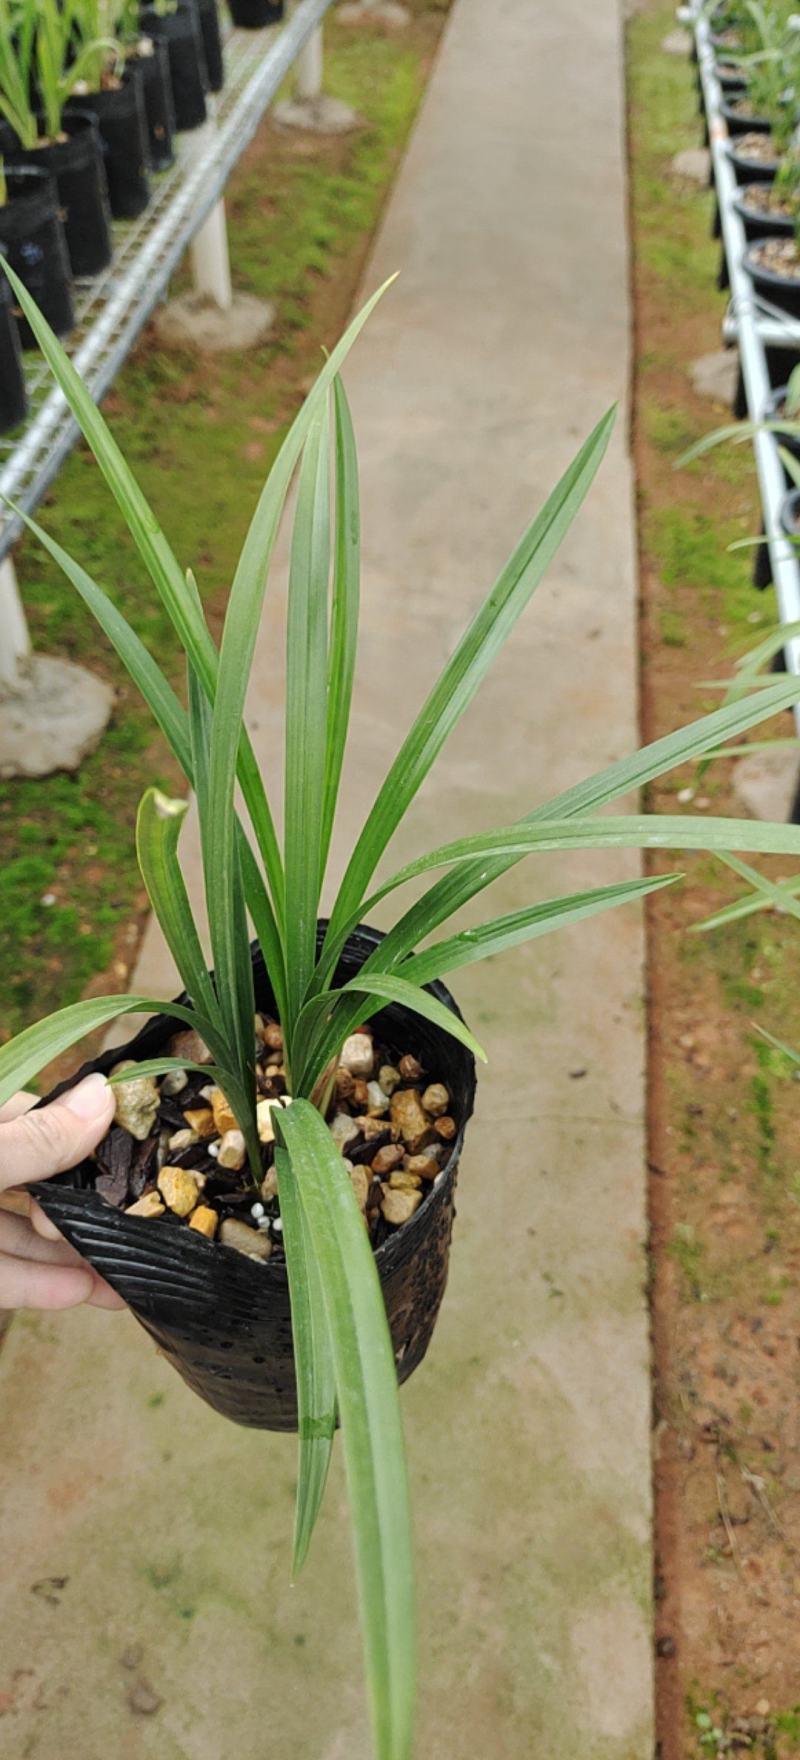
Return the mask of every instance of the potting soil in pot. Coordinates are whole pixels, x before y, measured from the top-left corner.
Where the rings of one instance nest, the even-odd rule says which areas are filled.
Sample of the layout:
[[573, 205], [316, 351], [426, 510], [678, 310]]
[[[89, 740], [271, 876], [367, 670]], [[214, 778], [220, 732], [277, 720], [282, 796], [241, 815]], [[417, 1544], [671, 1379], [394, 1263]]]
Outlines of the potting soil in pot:
[[[287, 1103], [280, 1025], [257, 1016], [257, 1120], [263, 1151], [262, 1177], [256, 1186], [246, 1160], [244, 1139], [223, 1092], [196, 1073], [173, 1071], [159, 1079], [135, 1076], [136, 1064], [127, 1060], [133, 1079], [116, 1088], [116, 1121], [96, 1152], [94, 1190], [113, 1206], [137, 1217], [164, 1219], [262, 1261], [283, 1252], [282, 1228], [274, 1167], [274, 1110]], [[447, 1087], [410, 1052], [398, 1056], [363, 1029], [347, 1039], [337, 1071], [329, 1116], [331, 1133], [342, 1155], [375, 1246], [415, 1214], [439, 1173], [458, 1128]], [[168, 1054], [204, 1062], [209, 1055], [194, 1033], [177, 1033]]]

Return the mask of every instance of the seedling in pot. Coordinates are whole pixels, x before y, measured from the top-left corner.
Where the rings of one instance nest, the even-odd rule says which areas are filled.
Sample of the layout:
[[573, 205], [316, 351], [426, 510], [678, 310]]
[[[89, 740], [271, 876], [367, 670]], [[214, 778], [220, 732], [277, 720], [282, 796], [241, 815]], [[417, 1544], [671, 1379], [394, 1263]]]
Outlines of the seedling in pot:
[[[253, 1182], [261, 1177], [253, 1032], [255, 1001], [248, 943], [248, 913], [262, 948], [276, 999], [288, 1104], [273, 1111], [276, 1180], [291, 1295], [300, 1433], [295, 1564], [304, 1559], [323, 1494], [337, 1410], [347, 1467], [375, 1743], [378, 1760], [405, 1760], [411, 1749], [414, 1693], [414, 1606], [409, 1515], [395, 1362], [372, 1250], [350, 1176], [323, 1113], [347, 1041], [389, 1003], [436, 1025], [479, 1057], [484, 1055], [467, 1026], [427, 986], [443, 974], [658, 890], [678, 876], [592, 885], [430, 940], [455, 914], [526, 855], [578, 848], [695, 848], [800, 853], [800, 828], [741, 821], [602, 814], [601, 808], [787, 707], [799, 692], [796, 680], [784, 680], [668, 736], [537, 806], [509, 826], [446, 842], [375, 884], [376, 870], [443, 746], [515, 626], [587, 494], [608, 444], [614, 413], [603, 416], [524, 535], [454, 651], [404, 740], [355, 842], [320, 945], [317, 920], [339, 793], [353, 690], [359, 599], [359, 508], [356, 448], [340, 370], [380, 293], [370, 300], [329, 357], [279, 451], [255, 512], [233, 580], [220, 649], [212, 641], [193, 576], [178, 562], [86, 388], [16, 278], [10, 277], [44, 353], [103, 472], [186, 653], [188, 694], [185, 707], [121, 613], [87, 571], [30, 518], [25, 521], [67, 576], [122, 658], [196, 793], [213, 969], [208, 973], [180, 868], [177, 845], [185, 806], [148, 789], [139, 812], [136, 844], [147, 889], [185, 986], [189, 1002], [169, 1012], [200, 1034], [213, 1060], [159, 1057], [115, 1077], [119, 1084], [196, 1069], [226, 1096], [245, 1142]], [[244, 725], [245, 695], [278, 527], [295, 468], [300, 466], [288, 581], [283, 840], [278, 838], [265, 785]], [[152, 998], [87, 998], [30, 1028], [0, 1050], [0, 1102], [78, 1038], [123, 1012], [161, 1009]], [[357, 925], [404, 884], [427, 882], [349, 980], [336, 979], [339, 957]], [[137, 1221], [139, 1229], [167, 1229], [167, 1221]]]

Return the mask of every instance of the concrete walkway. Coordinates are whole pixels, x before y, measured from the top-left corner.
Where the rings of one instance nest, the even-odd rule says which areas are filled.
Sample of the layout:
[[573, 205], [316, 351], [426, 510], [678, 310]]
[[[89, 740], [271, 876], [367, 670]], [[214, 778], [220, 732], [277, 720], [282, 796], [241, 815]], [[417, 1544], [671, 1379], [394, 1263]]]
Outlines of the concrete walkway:
[[[651, 1760], [648, 1350], [644, 1286], [643, 982], [641, 921], [630, 910], [459, 976], [456, 993], [491, 1052], [463, 1165], [451, 1286], [429, 1360], [403, 1395], [415, 1498], [422, 1634], [419, 1755], [431, 1760]], [[369, 287], [400, 266], [404, 274], [357, 349], [348, 373], [363, 463], [366, 537], [364, 634], [348, 798], [335, 855], [342, 857], [413, 710], [528, 519], [601, 411], [627, 393], [629, 335], [619, 1], [457, 0], [432, 85], [367, 275]], [[369, 1760], [341, 1471], [337, 1468], [307, 1576], [288, 1588], [293, 1441], [238, 1432], [207, 1412], [160, 1361], [132, 1321], [87, 1312], [56, 1319], [18, 1318], [0, 1361], [2, 1423], [0, 1745], [7, 1760]], [[635, 590], [630, 467], [621, 425], [599, 483], [517, 636], [444, 756], [404, 838], [403, 855], [456, 832], [500, 823], [636, 744]], [[521, 865], [494, 893], [493, 909], [511, 908], [560, 884], [636, 872], [629, 856]], [[281, 634], [277, 584], [265, 624], [253, 696], [257, 743], [272, 752], [279, 737], [274, 685]], [[142, 960], [165, 995], [173, 984], [155, 935]]]

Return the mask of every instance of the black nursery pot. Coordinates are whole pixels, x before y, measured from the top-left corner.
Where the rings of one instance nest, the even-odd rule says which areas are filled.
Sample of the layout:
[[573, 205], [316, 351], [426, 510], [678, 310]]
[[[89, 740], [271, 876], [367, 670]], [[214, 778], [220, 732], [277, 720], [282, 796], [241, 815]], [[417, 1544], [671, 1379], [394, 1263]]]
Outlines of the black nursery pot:
[[151, 197], [147, 174], [148, 134], [141, 74], [137, 64], [130, 64], [123, 72], [120, 84], [114, 89], [97, 91], [68, 100], [67, 110], [80, 109], [96, 117], [103, 153], [111, 211], [116, 219], [134, 219], [145, 209]]
[[748, 133], [762, 133], [769, 134], [771, 125], [769, 117], [753, 114], [744, 114], [737, 109], [737, 96], [731, 93], [720, 106], [720, 113], [724, 119], [730, 136], [735, 137]]
[[69, 257], [73, 274], [79, 276], [94, 275], [107, 266], [112, 256], [111, 219], [101, 144], [95, 118], [90, 112], [75, 110], [62, 117], [64, 139], [29, 149], [16, 148], [12, 156], [18, 162], [44, 167], [55, 179]]
[[174, 162], [173, 136], [176, 130], [176, 121], [167, 44], [163, 38], [148, 38], [149, 50], [129, 57], [128, 64], [138, 69], [142, 84], [148, 143], [148, 163], [152, 171], [160, 172], [169, 168]]
[[208, 79], [199, 14], [194, 0], [179, 0], [175, 12], [162, 15], [145, 8], [140, 15], [141, 28], [153, 39], [163, 39], [167, 45], [177, 130], [184, 131], [198, 127], [206, 120]]
[[[70, 283], [70, 266], [60, 215], [55, 180], [48, 171], [25, 164], [8, 164], [6, 168], [7, 202], [0, 209], [0, 253], [5, 255], [57, 335], [62, 336], [72, 330], [74, 319]], [[26, 320], [20, 313], [18, 317], [20, 342], [24, 348], [37, 348], [37, 342]]]
[[209, 89], [213, 92], [219, 92], [224, 84], [224, 63], [218, 11], [216, 0], [197, 0], [197, 5], [209, 84]]
[[750, 204], [748, 200], [748, 190], [750, 186], [745, 186], [741, 195], [734, 202], [734, 207], [742, 221], [747, 241], [768, 236], [779, 236], [790, 237], [794, 235], [795, 223], [791, 216]]
[[259, 29], [280, 22], [284, 16], [284, 0], [228, 0], [229, 8], [233, 22], [237, 27], [247, 29]]
[[[35, 1185], [30, 1190], [65, 1237], [120, 1294], [186, 1383], [220, 1414], [246, 1426], [285, 1432], [297, 1429], [297, 1408], [288, 1283], [285, 1263], [271, 1259], [262, 1264], [168, 1222], [125, 1215], [89, 1189], [92, 1163], [85, 1163], [58, 1179]], [[427, 1352], [446, 1284], [457, 1172], [466, 1125], [473, 1108], [476, 1082], [474, 1060], [465, 1048], [438, 1027], [393, 1004], [374, 1017], [375, 1035], [389, 1046], [411, 1051], [448, 1086], [459, 1128], [448, 1159], [415, 1215], [380, 1245], [375, 1252], [401, 1383], [408, 1378]], [[78, 1072], [107, 1071], [123, 1058], [143, 1059], [157, 1055], [180, 1023], [165, 1015], [154, 1017], [128, 1045], [110, 1050]], [[337, 985], [354, 977], [382, 936], [363, 926], [349, 938], [335, 979]], [[257, 1008], [275, 1013], [274, 998], [260, 951], [252, 947]], [[459, 1012], [451, 994], [438, 981], [428, 988], [455, 1013]], [[48, 1099], [72, 1085], [64, 1083]]]
[[738, 136], [727, 144], [727, 153], [732, 165], [737, 184], [744, 185], [760, 182], [774, 182], [781, 161], [777, 156], [773, 159], [757, 159], [746, 155], [737, 145]]
[[[769, 421], [778, 421], [787, 419], [783, 414], [783, 408], [788, 391], [788, 386], [784, 384], [774, 389], [767, 400], [764, 411], [764, 420]], [[797, 435], [781, 432], [773, 435], [777, 445], [800, 461], [800, 430]]]
[[770, 304], [796, 317], [800, 316], [800, 264], [796, 276], [785, 276], [777, 273], [755, 258], [754, 253], [758, 248], [758, 241], [754, 241], [745, 251], [742, 260], [742, 265], [752, 281], [755, 289]]
[[23, 372], [18, 327], [13, 314], [11, 288], [4, 274], [0, 274], [0, 432], [5, 433], [23, 420], [27, 412], [27, 397]]

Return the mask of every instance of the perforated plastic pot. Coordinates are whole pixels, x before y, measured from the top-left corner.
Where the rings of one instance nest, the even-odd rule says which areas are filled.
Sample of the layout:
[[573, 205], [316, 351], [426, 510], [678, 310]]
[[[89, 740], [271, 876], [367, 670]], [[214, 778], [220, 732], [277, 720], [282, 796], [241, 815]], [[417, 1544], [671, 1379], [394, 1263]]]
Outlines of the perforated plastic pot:
[[199, 13], [193, 0], [178, 0], [176, 11], [161, 15], [146, 7], [140, 14], [141, 27], [152, 39], [163, 39], [167, 46], [177, 131], [188, 131], [200, 126], [206, 119], [207, 111], [206, 98], [208, 79]]
[[123, 72], [119, 85], [112, 89], [97, 91], [69, 100], [67, 110], [79, 109], [89, 112], [96, 117], [102, 147], [111, 211], [115, 218], [134, 219], [145, 209], [150, 199], [150, 188], [147, 174], [148, 138], [144, 96], [140, 68], [131, 62]]
[[247, 29], [259, 29], [280, 22], [284, 16], [284, 0], [228, 0], [229, 8], [233, 22], [237, 27]]
[[[48, 1216], [78, 1251], [119, 1292], [187, 1384], [218, 1412], [242, 1425], [289, 1432], [298, 1426], [287, 1273], [284, 1261], [257, 1262], [169, 1222], [130, 1216], [109, 1206], [91, 1189], [92, 1163], [84, 1163], [70, 1173], [30, 1188]], [[449, 1157], [415, 1215], [378, 1247], [375, 1254], [401, 1383], [416, 1369], [428, 1348], [446, 1284], [458, 1166], [466, 1125], [474, 1105], [475, 1069], [471, 1055], [449, 1035], [414, 1014], [392, 1004], [372, 1021], [377, 1039], [400, 1052], [412, 1051], [429, 1071], [448, 1086], [458, 1129]], [[166, 1013], [153, 1018], [128, 1045], [107, 1052], [80, 1072], [107, 1071], [124, 1056], [139, 1060], [158, 1054], [179, 1024]], [[335, 982], [352, 978], [381, 939], [379, 932], [362, 927], [349, 939]], [[257, 1007], [274, 1013], [274, 998], [259, 950], [252, 948]], [[442, 984], [428, 987], [446, 1006], [459, 1013], [453, 998]]]
[[129, 64], [137, 67], [141, 77], [147, 130], [148, 152], [148, 163], [152, 171], [159, 172], [168, 169], [174, 162], [173, 136], [176, 130], [176, 122], [167, 43], [161, 38], [156, 39], [147, 37], [139, 53], [129, 57]]
[[[0, 253], [5, 255], [57, 335], [65, 335], [73, 327], [74, 319], [70, 283], [70, 265], [61, 221], [55, 180], [48, 171], [25, 164], [6, 164], [7, 203], [0, 208]], [[22, 312], [16, 312], [22, 348], [37, 348], [36, 340]]]
[[18, 327], [12, 309], [12, 299], [10, 286], [4, 275], [0, 275], [0, 432], [5, 433], [23, 420], [27, 412], [27, 397], [23, 372]]
[[224, 63], [218, 11], [216, 0], [197, 0], [198, 11], [209, 85], [209, 89], [213, 92], [221, 90], [224, 84]]
[[46, 169], [54, 176], [72, 273], [77, 277], [97, 274], [110, 262], [112, 253], [111, 220], [102, 150], [96, 119], [91, 113], [75, 109], [62, 118], [63, 139], [23, 150], [18, 144], [8, 152], [8, 161], [25, 163]]

